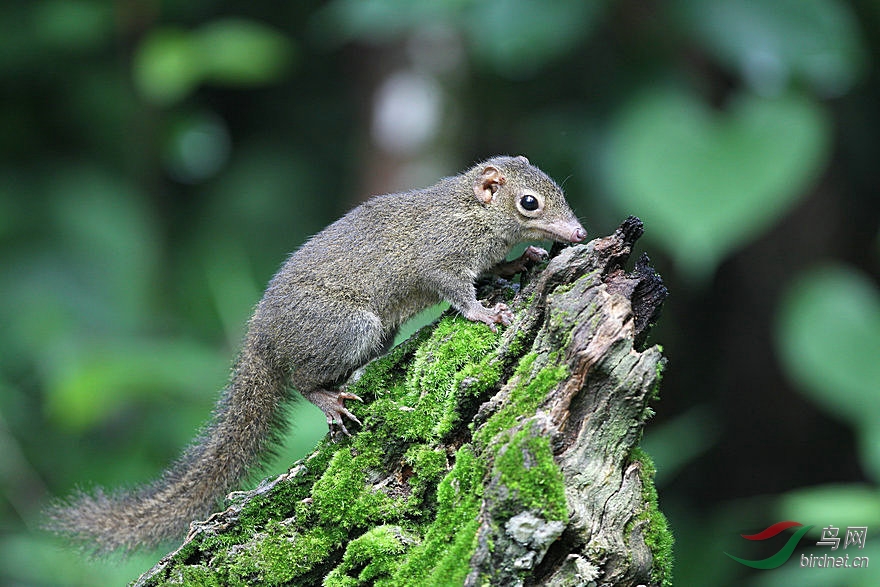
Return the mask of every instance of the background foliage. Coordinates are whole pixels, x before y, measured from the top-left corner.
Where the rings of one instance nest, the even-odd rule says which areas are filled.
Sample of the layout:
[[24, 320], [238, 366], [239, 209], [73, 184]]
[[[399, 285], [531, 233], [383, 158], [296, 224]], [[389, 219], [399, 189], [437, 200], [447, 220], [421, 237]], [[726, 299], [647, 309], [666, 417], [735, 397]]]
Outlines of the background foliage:
[[[657, 462], [660, 499], [677, 537], [677, 583], [684, 585], [876, 585], [877, 569], [802, 569], [792, 562], [778, 570], [749, 573], [721, 553], [757, 558], [770, 553], [747, 552], [738, 535], [786, 518], [818, 526], [868, 525], [867, 555], [880, 565], [880, 492], [880, 322], [878, 205], [880, 137], [880, 4], [873, 0], [444, 1], [346, 0], [295, 2], [48, 0], [0, 5], [0, 562], [0, 583], [12, 585], [122, 584], [150, 566], [156, 552], [119, 564], [87, 564], [36, 530], [40, 505], [77, 485], [127, 486], [154, 477], [195, 434], [224, 382], [251, 307], [287, 252], [369, 194], [425, 185], [496, 153], [524, 154], [564, 183], [569, 199], [593, 236], [605, 234], [629, 213], [641, 216], [648, 230], [644, 243], [673, 292], [654, 337], [670, 358], [656, 420], [644, 440]], [[276, 470], [284, 469], [325, 431], [319, 411], [301, 405]]]

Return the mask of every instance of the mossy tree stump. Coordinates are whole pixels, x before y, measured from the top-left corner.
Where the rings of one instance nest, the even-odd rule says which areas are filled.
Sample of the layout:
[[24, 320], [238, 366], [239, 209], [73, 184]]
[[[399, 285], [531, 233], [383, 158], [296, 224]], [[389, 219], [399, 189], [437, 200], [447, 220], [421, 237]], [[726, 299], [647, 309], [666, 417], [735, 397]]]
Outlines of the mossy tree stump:
[[651, 461], [638, 447], [644, 423], [650, 416], [664, 362], [659, 347], [640, 348], [667, 292], [643, 256], [631, 274], [622, 269], [643, 226], [631, 217], [611, 236], [561, 250], [541, 271], [526, 275], [518, 292], [509, 284], [494, 282], [487, 292], [493, 302], [505, 298], [516, 314], [514, 324], [498, 333], [449, 313], [370, 365], [349, 389], [366, 400], [353, 409], [365, 425], [353, 438], [337, 443], [325, 442], [283, 476], [263, 482], [256, 490], [231, 494], [227, 509], [193, 525], [187, 540], [135, 583], [141, 585], [324, 585], [334, 587], [377, 585], [663, 585], [671, 583], [671, 537], [657, 505]]

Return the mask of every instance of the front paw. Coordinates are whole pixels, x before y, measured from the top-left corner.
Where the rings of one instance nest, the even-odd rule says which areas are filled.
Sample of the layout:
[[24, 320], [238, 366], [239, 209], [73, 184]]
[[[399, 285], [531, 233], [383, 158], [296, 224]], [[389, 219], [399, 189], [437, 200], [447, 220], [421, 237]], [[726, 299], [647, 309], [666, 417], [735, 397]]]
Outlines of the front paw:
[[493, 268], [492, 272], [505, 279], [510, 279], [517, 275], [525, 272], [529, 270], [537, 263], [547, 259], [549, 255], [546, 250], [535, 246], [528, 246], [520, 256], [513, 260], [500, 263]]
[[524, 264], [539, 262], [545, 260], [549, 257], [549, 253], [543, 248], [529, 245], [524, 251], [520, 258]]
[[497, 331], [497, 324], [510, 325], [514, 316], [512, 312], [505, 303], [497, 303], [493, 308], [487, 308], [478, 303], [473, 308], [463, 315], [469, 320], [482, 322], [488, 325], [493, 332]]
[[529, 245], [518, 258], [513, 261], [517, 273], [522, 273], [528, 271], [537, 263], [545, 260], [549, 258], [548, 252], [542, 248]]

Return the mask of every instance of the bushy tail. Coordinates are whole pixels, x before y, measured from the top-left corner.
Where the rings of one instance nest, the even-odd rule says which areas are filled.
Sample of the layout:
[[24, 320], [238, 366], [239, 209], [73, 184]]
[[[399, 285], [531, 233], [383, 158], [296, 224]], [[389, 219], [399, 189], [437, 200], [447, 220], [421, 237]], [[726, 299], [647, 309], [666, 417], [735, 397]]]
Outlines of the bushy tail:
[[79, 492], [67, 499], [56, 503], [47, 510], [47, 529], [73, 539], [98, 556], [118, 550], [127, 553], [137, 548], [154, 546], [163, 541], [181, 537], [192, 520], [205, 518], [221, 498], [234, 489], [248, 472], [277, 441], [288, 395], [283, 371], [264, 359], [267, 353], [260, 353], [253, 339], [247, 341], [233, 373], [232, 380], [224, 392], [208, 425], [177, 461], [155, 482], [130, 492], [105, 492], [99, 488], [91, 492]]

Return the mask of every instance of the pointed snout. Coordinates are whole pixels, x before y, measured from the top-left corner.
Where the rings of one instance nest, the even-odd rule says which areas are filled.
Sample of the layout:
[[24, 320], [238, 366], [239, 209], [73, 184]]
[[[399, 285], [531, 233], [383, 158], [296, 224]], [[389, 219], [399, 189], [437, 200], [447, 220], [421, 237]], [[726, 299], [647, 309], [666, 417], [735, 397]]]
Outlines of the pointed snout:
[[570, 241], [574, 243], [579, 243], [586, 239], [587, 235], [586, 230], [581, 226], [577, 226], [579, 227], [575, 228], [569, 238]]
[[554, 226], [554, 231], [558, 235], [557, 240], [573, 243], [579, 243], [585, 240], [587, 236], [587, 232], [581, 224], [575, 218], [561, 223]]
[[587, 232], [581, 224], [575, 219], [552, 222], [543, 227], [543, 231], [554, 240], [562, 242], [579, 243], [585, 240], [587, 236]]

